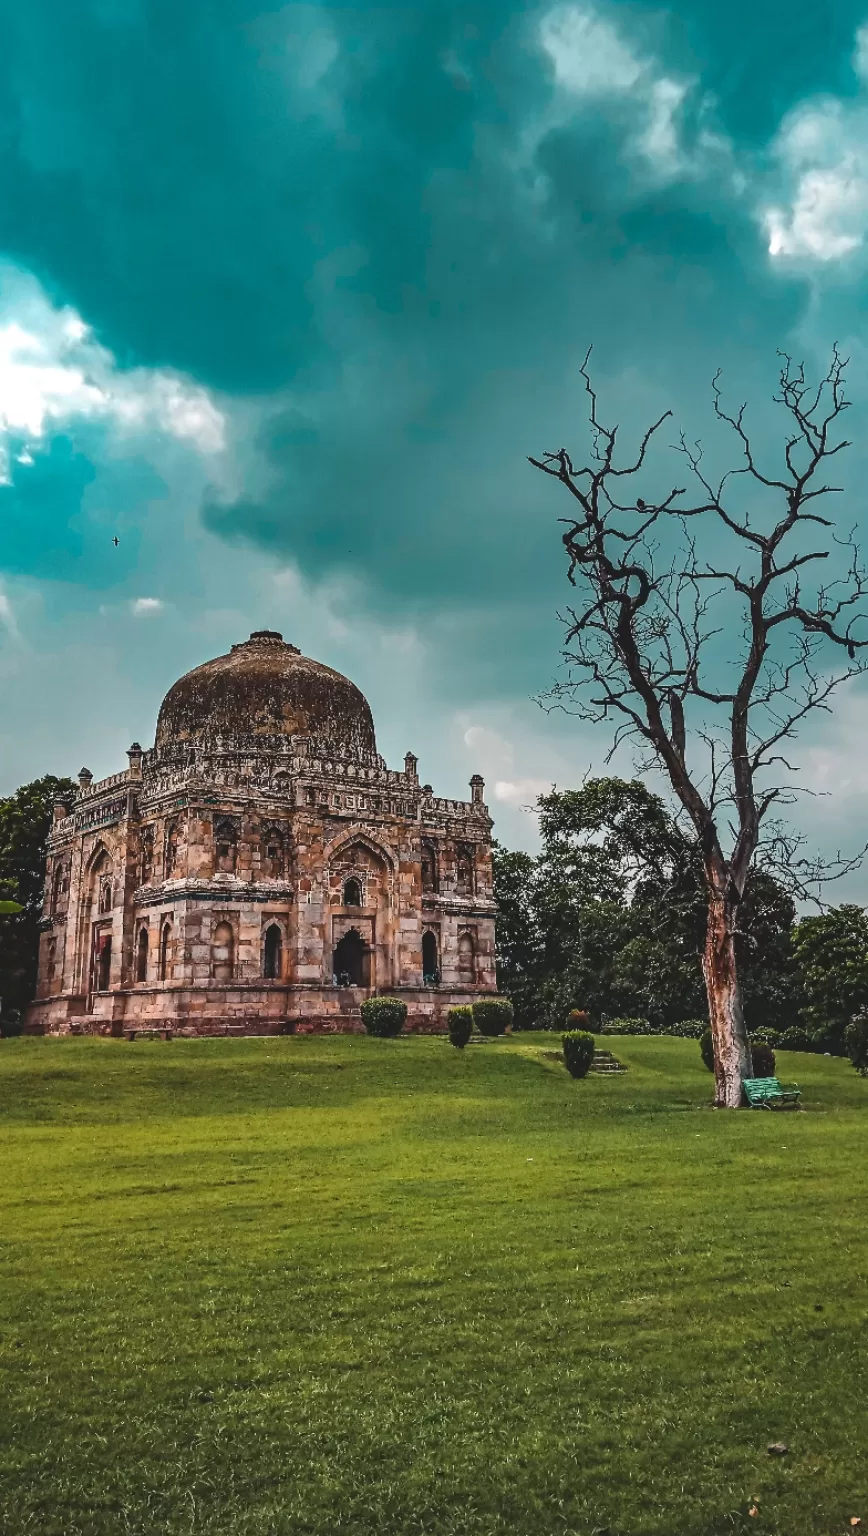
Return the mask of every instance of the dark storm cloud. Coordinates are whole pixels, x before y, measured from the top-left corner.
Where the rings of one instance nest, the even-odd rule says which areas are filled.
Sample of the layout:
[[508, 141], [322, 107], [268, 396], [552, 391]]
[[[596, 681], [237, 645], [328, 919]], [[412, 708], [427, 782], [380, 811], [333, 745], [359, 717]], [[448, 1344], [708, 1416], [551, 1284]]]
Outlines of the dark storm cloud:
[[[747, 384], [802, 314], [806, 290], [772, 273], [752, 205], [738, 190], [730, 165], [758, 157], [781, 116], [810, 86], [841, 87], [858, 9], [793, 11], [791, 4], [694, 4], [669, 17], [650, 7], [618, 5], [599, 12], [647, 67], [685, 83], [672, 123], [689, 167], [663, 169], [635, 150], [643, 112], [640, 88], [556, 103], [551, 63], [539, 45], [540, 10], [502, 4], [270, 5], [242, 0], [59, 0], [28, 7], [6, 4], [0, 87], [0, 245], [62, 301], [73, 303], [121, 362], [182, 369], [207, 385], [259, 403], [256, 441], [240, 445], [245, 491], [231, 500], [215, 489], [203, 508], [210, 529], [295, 560], [311, 575], [350, 569], [393, 607], [543, 605], [547, 623], [559, 577], [556, 504], [526, 466], [525, 454], [575, 437], [581, 413], [576, 367], [591, 340], [602, 377], [618, 380], [617, 414], [635, 425], [660, 404], [688, 410], [718, 364]], [[58, 476], [57, 508], [81, 496], [75, 454], [43, 471]], [[713, 153], [701, 148], [710, 121], [719, 142]]]

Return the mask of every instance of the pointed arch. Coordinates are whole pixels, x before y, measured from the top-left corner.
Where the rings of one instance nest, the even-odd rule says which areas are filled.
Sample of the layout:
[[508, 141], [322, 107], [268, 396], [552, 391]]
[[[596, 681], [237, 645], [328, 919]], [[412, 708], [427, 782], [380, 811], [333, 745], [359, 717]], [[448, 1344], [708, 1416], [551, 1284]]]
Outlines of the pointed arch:
[[263, 944], [263, 962], [262, 969], [263, 975], [266, 979], [277, 980], [282, 978], [283, 956], [283, 934], [280, 926], [276, 921], [272, 921], [265, 929]]
[[394, 875], [397, 870], [398, 862], [396, 854], [384, 843], [370, 834], [368, 830], [357, 824], [334, 838], [323, 850], [323, 861], [325, 868], [338, 855], [346, 850], [349, 846], [358, 844], [380, 859], [387, 865], [390, 875]]

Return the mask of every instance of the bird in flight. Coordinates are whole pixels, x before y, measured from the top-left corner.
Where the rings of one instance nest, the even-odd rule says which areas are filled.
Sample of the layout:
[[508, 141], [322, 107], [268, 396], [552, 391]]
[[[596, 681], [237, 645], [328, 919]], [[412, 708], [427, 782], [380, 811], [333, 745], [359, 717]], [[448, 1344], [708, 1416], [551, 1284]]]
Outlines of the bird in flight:
[[119, 538], [115, 535], [112, 540], [113, 545], [118, 548], [119, 542]]

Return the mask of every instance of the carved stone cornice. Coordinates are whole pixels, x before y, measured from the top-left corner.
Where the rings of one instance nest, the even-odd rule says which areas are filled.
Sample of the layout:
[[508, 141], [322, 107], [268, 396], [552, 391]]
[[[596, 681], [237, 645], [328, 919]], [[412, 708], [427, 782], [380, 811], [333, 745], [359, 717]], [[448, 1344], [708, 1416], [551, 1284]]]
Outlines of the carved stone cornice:
[[215, 904], [223, 903], [268, 902], [290, 902], [294, 900], [294, 886], [288, 882], [263, 880], [248, 882], [228, 876], [203, 879], [185, 878], [139, 887], [134, 893], [133, 900], [136, 907], [173, 904], [177, 902], [206, 901]]

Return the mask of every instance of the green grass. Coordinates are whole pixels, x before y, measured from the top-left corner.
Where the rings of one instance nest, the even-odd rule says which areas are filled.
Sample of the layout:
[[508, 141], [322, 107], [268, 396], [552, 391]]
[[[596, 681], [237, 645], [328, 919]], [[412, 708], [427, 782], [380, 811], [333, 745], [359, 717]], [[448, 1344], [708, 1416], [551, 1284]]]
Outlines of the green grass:
[[[736, 1531], [829, 1536], [867, 1512], [866, 1275], [868, 1264], [868, 1087], [845, 1062], [791, 1055], [779, 1065], [804, 1085], [804, 1113], [715, 1113], [696, 1043], [622, 1038], [611, 1046], [631, 1070], [622, 1079], [573, 1081], [542, 1053], [556, 1041], [537, 1035], [458, 1052], [436, 1039], [299, 1038], [153, 1043], [15, 1040], [0, 1045], [0, 1275], [0, 1528], [6, 1536], [114, 1536], [127, 1532], [291, 1536], [569, 1536], [719, 1536]], [[791, 1452], [773, 1460], [765, 1447], [781, 1439]]]

